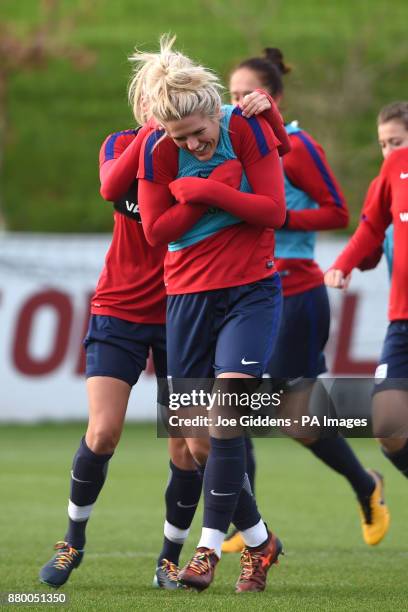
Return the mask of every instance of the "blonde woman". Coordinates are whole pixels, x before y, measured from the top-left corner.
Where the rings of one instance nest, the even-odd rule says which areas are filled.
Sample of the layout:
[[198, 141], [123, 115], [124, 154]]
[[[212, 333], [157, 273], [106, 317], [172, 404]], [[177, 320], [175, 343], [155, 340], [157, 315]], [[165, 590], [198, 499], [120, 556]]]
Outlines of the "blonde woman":
[[[283, 176], [278, 151], [279, 142], [264, 118], [244, 118], [239, 108], [221, 105], [219, 79], [211, 72], [172, 49], [173, 40], [163, 36], [159, 53], [135, 53], [136, 68], [130, 92], [136, 116], [140, 120], [141, 99], [147, 96], [152, 115], [163, 128], [148, 136], [143, 144], [139, 165], [139, 202], [142, 221], [147, 240], [153, 245], [169, 244], [165, 262], [165, 281], [168, 296], [167, 323], [168, 374], [175, 379], [204, 378], [229, 379], [226, 384], [259, 377], [265, 372], [278, 330], [281, 305], [281, 289], [273, 258], [274, 230], [283, 224], [285, 217]], [[237, 592], [261, 591], [265, 588], [267, 571], [278, 559], [282, 546], [278, 538], [268, 531], [259, 513], [245, 473], [245, 448], [243, 435], [210, 430], [210, 450], [204, 474], [204, 517], [202, 534], [195, 555], [179, 574], [180, 583], [202, 590], [211, 585], [223, 542], [232, 518], [243, 536], [245, 548], [241, 556], [241, 571], [236, 587]], [[234, 166], [241, 164], [243, 172], [239, 190], [208, 177], [218, 166], [229, 161]], [[187, 228], [184, 222], [189, 213], [204, 208], [201, 218]], [[189, 438], [190, 453], [195, 457], [195, 440]]]

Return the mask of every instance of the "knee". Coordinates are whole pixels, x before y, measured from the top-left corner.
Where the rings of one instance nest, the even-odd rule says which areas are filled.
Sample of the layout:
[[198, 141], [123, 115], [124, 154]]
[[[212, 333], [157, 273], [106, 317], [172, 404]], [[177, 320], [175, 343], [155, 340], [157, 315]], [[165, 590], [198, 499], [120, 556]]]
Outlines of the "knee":
[[298, 438], [295, 440], [304, 446], [309, 447], [313, 445], [318, 439], [319, 438]]
[[208, 451], [204, 451], [197, 450], [192, 454], [195, 462], [198, 466], [205, 466], [206, 463], [208, 458]]
[[395, 453], [401, 450], [405, 446], [406, 442], [406, 438], [396, 438], [389, 437], [385, 438], [376, 438], [384, 452], [390, 454]]
[[185, 440], [172, 438], [169, 445], [169, 452], [172, 463], [177, 467], [184, 470], [192, 470], [196, 469], [196, 465]]
[[86, 443], [90, 450], [96, 454], [113, 454], [120, 439], [121, 431], [109, 430], [102, 428], [104, 429], [88, 429], [86, 436]]
[[[298, 424], [293, 422], [289, 425], [285, 425], [280, 427], [281, 433], [288, 437], [289, 437], [306, 446], [311, 444], [320, 436], [312, 437], [305, 437], [305, 428]], [[313, 429], [312, 427], [308, 427], [310, 434]]]
[[189, 445], [189, 450], [196, 464], [203, 466], [205, 465], [208, 457], [209, 451], [209, 443], [207, 439], [194, 439]]

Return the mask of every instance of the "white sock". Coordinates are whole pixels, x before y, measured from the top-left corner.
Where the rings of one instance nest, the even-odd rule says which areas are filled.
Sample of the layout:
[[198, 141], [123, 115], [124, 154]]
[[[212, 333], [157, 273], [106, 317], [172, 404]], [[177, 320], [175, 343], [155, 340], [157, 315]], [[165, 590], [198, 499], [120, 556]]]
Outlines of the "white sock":
[[183, 544], [187, 538], [189, 533], [189, 529], [182, 530], [171, 524], [166, 520], [164, 524], [164, 536], [169, 540], [175, 543], [179, 544]]
[[265, 524], [262, 519], [256, 524], [256, 525], [240, 532], [245, 543], [249, 547], [256, 547], [260, 545], [268, 539], [268, 533]]
[[196, 548], [203, 547], [210, 549], [214, 549], [216, 555], [219, 559], [221, 556], [221, 548], [225, 538], [226, 534], [217, 529], [207, 528], [203, 527], [201, 537], [199, 542]]
[[92, 504], [85, 506], [79, 506], [75, 504], [69, 499], [68, 508], [68, 515], [70, 519], [74, 521], [81, 522], [89, 519], [91, 513], [93, 508], [94, 504]]

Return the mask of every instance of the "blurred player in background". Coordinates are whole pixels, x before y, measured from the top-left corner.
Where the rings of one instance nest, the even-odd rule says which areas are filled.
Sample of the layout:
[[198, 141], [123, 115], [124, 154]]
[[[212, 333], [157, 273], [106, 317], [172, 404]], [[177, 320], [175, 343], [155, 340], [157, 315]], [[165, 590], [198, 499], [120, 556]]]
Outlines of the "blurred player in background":
[[[324, 348], [328, 338], [330, 322], [329, 303], [322, 272], [315, 260], [314, 254], [316, 231], [329, 230], [346, 227], [348, 222], [348, 212], [343, 195], [320, 145], [295, 122], [285, 125], [291, 142], [291, 151], [283, 159], [287, 213], [283, 228], [276, 232], [276, 266], [281, 276], [284, 299], [281, 326], [268, 371], [272, 378], [291, 380], [286, 396], [284, 409], [292, 416], [306, 414], [315, 379], [326, 370]], [[340, 435], [328, 438], [302, 437], [299, 431], [292, 434], [318, 458], [347, 479], [357, 496], [361, 511], [363, 538], [367, 544], [377, 544], [384, 536], [388, 528], [388, 512], [383, 504], [382, 479], [378, 473], [364, 468], [345, 439]], [[246, 95], [243, 113], [248, 116], [263, 111], [268, 101], [259, 89], [265, 90], [280, 105], [283, 95], [282, 76], [290, 71], [279, 49], [266, 48], [263, 57], [254, 57], [240, 63], [230, 76], [230, 90], [232, 102], [242, 104]], [[236, 552], [242, 548], [242, 538], [234, 532], [222, 547], [225, 552]], [[249, 473], [256, 473], [253, 449], [247, 439]]]
[[[105, 481], [109, 462], [120, 439], [131, 390], [145, 369], [150, 347], [157, 377], [166, 380], [167, 368], [165, 321], [166, 297], [163, 279], [163, 262], [166, 249], [163, 245], [151, 247], [145, 239], [138, 208], [136, 175], [141, 144], [146, 134], [154, 130], [154, 122], [147, 122], [144, 128], [117, 132], [107, 137], [100, 151], [101, 194], [107, 200], [115, 203], [113, 239], [96, 290], [91, 302], [91, 314], [88, 332], [85, 339], [87, 390], [89, 402], [89, 421], [87, 431], [73, 460], [68, 515], [68, 529], [64, 540], [56, 544], [56, 554], [40, 571], [40, 581], [57, 588], [67, 581], [72, 570], [81, 564], [84, 553], [86, 526], [94, 505]], [[184, 441], [184, 439], [169, 439], [170, 475], [165, 494], [166, 510], [163, 548], [159, 556], [156, 578], [157, 585], [166, 588], [177, 587], [178, 558], [201, 495], [202, 479]], [[166, 403], [166, 389], [160, 389], [158, 402]]]
[[373, 395], [373, 427], [384, 454], [404, 476], [408, 476], [408, 266], [408, 101], [391, 103], [381, 110], [378, 119], [378, 137], [385, 161], [377, 178], [371, 184], [359, 226], [347, 245], [325, 276], [325, 282], [329, 287], [344, 288], [348, 286], [352, 269], [359, 266], [361, 260], [369, 258], [382, 247], [387, 228], [393, 225], [393, 247], [391, 285], [388, 314], [390, 320], [378, 366], [375, 373], [375, 385]]
[[[378, 140], [384, 160], [395, 150], [406, 147], [408, 147], [408, 102], [394, 102], [380, 109], [377, 120], [377, 128]], [[357, 266], [362, 271], [374, 268], [380, 260], [383, 252], [385, 256], [390, 277], [392, 273], [393, 257], [393, 226], [391, 223], [386, 229], [384, 242], [375, 252], [360, 262]], [[377, 185], [380, 177], [376, 177], [370, 184], [365, 199], [362, 211], [362, 216], [364, 216], [366, 209], [370, 207], [373, 200], [378, 196]], [[347, 288], [351, 279], [351, 273], [344, 281], [343, 288]]]
[[[170, 244], [165, 263], [165, 280], [168, 294], [167, 327], [168, 371], [172, 378], [220, 378], [236, 379], [259, 377], [265, 370], [278, 325], [281, 295], [280, 283], [273, 264], [274, 228], [283, 224], [285, 213], [283, 179], [277, 149], [279, 142], [264, 119], [245, 120], [237, 107], [221, 107], [218, 79], [214, 74], [200, 66], [191, 67], [190, 60], [172, 50], [173, 40], [163, 37], [159, 54], [135, 54], [136, 67], [133, 90], [136, 106], [139, 93], [138, 81], [146, 82], [150, 97], [152, 115], [166, 129], [146, 138], [139, 168], [139, 203], [146, 237], [151, 244]], [[246, 546], [241, 558], [241, 573], [236, 586], [237, 591], [262, 591], [265, 587], [267, 569], [276, 562], [281, 551], [280, 541], [268, 531], [257, 509], [245, 471], [245, 448], [243, 435], [216, 437], [217, 433], [211, 431], [210, 450], [204, 474], [204, 519], [202, 535], [195, 554], [179, 575], [180, 582], [200, 590], [207, 588], [213, 580], [215, 567], [220, 557], [222, 543], [232, 518], [242, 533]], [[211, 177], [223, 162], [230, 160], [231, 168], [240, 167], [237, 156], [245, 171], [238, 190]], [[177, 216], [189, 210], [202, 210], [202, 218], [180, 237]], [[194, 446], [189, 448], [194, 457]]]

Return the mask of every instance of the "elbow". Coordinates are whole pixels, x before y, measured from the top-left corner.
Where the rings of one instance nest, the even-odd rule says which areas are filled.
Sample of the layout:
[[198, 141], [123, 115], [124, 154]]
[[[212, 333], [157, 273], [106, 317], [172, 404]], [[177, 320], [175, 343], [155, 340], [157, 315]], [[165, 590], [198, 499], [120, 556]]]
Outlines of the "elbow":
[[286, 142], [284, 142], [279, 145], [278, 146], [277, 148], [279, 156], [282, 157], [291, 151], [291, 145], [289, 140]]
[[342, 207], [338, 207], [336, 210], [336, 215], [333, 219], [333, 224], [331, 228], [329, 229], [343, 229], [348, 227], [349, 223], [349, 218], [350, 218], [348, 210], [343, 206]]
[[100, 189], [100, 193], [103, 199], [107, 201], [112, 202], [116, 200], [119, 197], [117, 193], [111, 188], [102, 183]]
[[285, 224], [286, 220], [286, 212], [287, 214], [286, 208], [285, 201], [278, 206], [278, 209], [273, 216], [274, 217], [271, 216], [269, 227], [271, 227], [274, 229], [280, 229]]
[[340, 222], [339, 228], [344, 228], [348, 227], [349, 223], [350, 217], [348, 210], [346, 208], [342, 208], [341, 211], [341, 215], [339, 215], [339, 224]]
[[146, 240], [150, 246], [155, 247], [162, 246], [166, 244], [168, 243], [160, 237], [156, 231], [154, 229], [150, 227], [150, 228], [143, 227]]
[[144, 230], [145, 236], [147, 241], [150, 246], [155, 247], [160, 245], [160, 242], [155, 235], [154, 232]]

